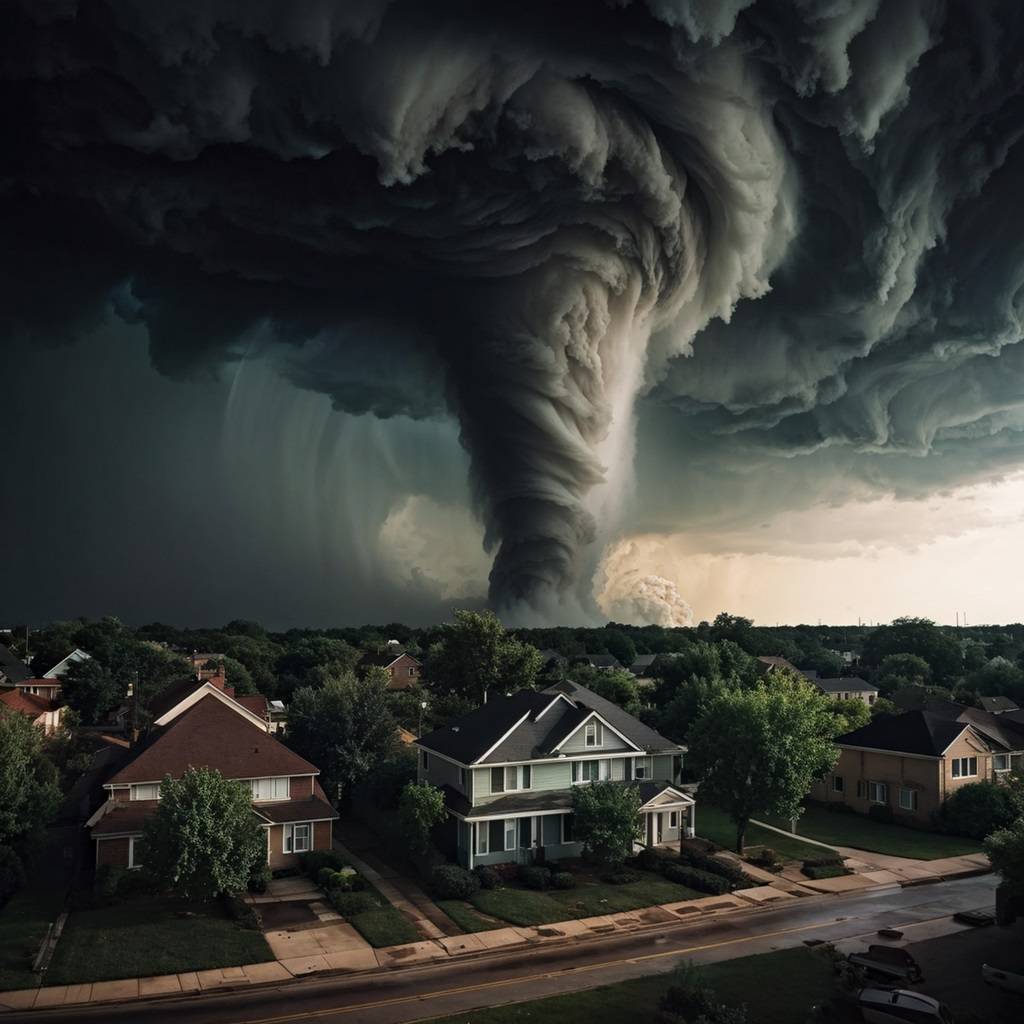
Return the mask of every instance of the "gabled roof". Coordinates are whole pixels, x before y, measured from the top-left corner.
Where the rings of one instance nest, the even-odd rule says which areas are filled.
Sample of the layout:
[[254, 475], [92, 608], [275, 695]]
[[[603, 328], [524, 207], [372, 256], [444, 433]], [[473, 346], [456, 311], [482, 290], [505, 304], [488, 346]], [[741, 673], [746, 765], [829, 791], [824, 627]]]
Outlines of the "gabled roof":
[[47, 678], [59, 678], [61, 673], [69, 667], [70, 663], [90, 660], [91, 656], [86, 652], [78, 648], [72, 651], [59, 662], [48, 670], [43, 676]]
[[592, 655], [588, 654], [582, 656], [592, 667], [606, 669], [615, 669], [622, 668], [621, 663], [613, 655], [607, 654], [598, 654]]
[[10, 710], [29, 715], [34, 718], [46, 712], [57, 710], [64, 705], [60, 702], [38, 695], [26, 693], [19, 689], [0, 691], [0, 704]]
[[204, 692], [232, 708], [241, 716], [266, 728], [266, 700], [262, 695], [241, 699], [235, 696], [233, 687], [220, 685], [214, 678], [187, 678], [169, 686], [152, 698], [148, 705], [149, 710], [155, 723], [165, 725], [170, 720], [166, 717], [181, 705], [183, 710], [199, 699], [199, 693]]
[[940, 700], [936, 699], [926, 702], [924, 710], [930, 714], [953, 721], [969, 724], [995, 744], [1011, 751], [1018, 751], [1024, 749], [1024, 720], [1018, 720], [1019, 712], [1005, 712], [998, 715], [952, 701]]
[[318, 774], [318, 769], [285, 746], [264, 730], [211, 694], [206, 694], [195, 704], [163, 726], [154, 729], [134, 755], [106, 784], [111, 785], [158, 781], [168, 774], [179, 778], [188, 767], [205, 766], [219, 770], [225, 777], [246, 779], [273, 776]]
[[764, 666], [766, 671], [773, 669], [785, 669], [797, 673], [800, 671], [787, 659], [780, 656], [758, 656], [756, 660]]
[[997, 713], [1018, 710], [1018, 705], [1010, 699], [1004, 696], [994, 696], [990, 697], [980, 697], [979, 701], [982, 710], [992, 713]]
[[0, 675], [6, 676], [11, 682], [17, 683], [32, 678], [32, 673], [28, 666], [18, 658], [4, 645], [0, 643]]
[[58, 678], [49, 678], [43, 677], [41, 678], [30, 678], [16, 683], [15, 685], [20, 689], [31, 687], [57, 689], [62, 688], [62, 681]]
[[813, 684], [824, 693], [833, 694], [843, 692], [851, 692], [858, 693], [871, 692], [878, 693], [878, 688], [857, 677], [848, 677], [846, 678], [817, 678], [812, 680]]
[[939, 757], [969, 725], [964, 722], [953, 720], [925, 711], [916, 710], [893, 716], [880, 716], [861, 728], [837, 737], [836, 745], [860, 747], [932, 757]]
[[[559, 756], [556, 747], [595, 712], [614, 730], [642, 751], [677, 751], [679, 747], [614, 704], [576, 683], [565, 681], [540, 692], [524, 690], [510, 696], [495, 698], [444, 727], [420, 738], [419, 745], [463, 764], [495, 764], [526, 761]], [[560, 695], [568, 699], [557, 700]]]

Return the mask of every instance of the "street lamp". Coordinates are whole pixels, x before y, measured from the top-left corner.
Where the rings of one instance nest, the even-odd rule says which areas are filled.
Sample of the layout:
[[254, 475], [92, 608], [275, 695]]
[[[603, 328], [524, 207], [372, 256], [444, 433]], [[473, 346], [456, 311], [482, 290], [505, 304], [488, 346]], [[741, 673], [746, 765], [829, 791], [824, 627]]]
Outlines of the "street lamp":
[[427, 700], [420, 701], [420, 708], [419, 723], [418, 736], [421, 737], [423, 732], [423, 715], [427, 707]]

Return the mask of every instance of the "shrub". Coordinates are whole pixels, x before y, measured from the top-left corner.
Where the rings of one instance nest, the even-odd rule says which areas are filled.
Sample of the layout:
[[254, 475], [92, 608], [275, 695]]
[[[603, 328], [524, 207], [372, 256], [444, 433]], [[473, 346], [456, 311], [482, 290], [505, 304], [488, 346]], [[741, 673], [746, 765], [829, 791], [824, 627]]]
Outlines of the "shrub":
[[262, 927], [262, 919], [255, 907], [236, 896], [224, 895], [221, 901], [226, 915], [244, 928], [259, 931]]
[[503, 880], [502, 876], [494, 867], [486, 865], [480, 865], [473, 869], [481, 888], [485, 890], [492, 890], [501, 887]]
[[480, 883], [476, 875], [469, 871], [457, 865], [446, 864], [436, 867], [432, 874], [432, 885], [437, 896], [442, 899], [468, 899], [479, 889]]
[[325, 865], [318, 870], [317, 875], [317, 885], [326, 891], [339, 887], [337, 884], [333, 884], [334, 877], [339, 873], [331, 867]]
[[248, 884], [248, 890], [252, 893], [260, 894], [265, 893], [272, 878], [272, 872], [268, 863], [264, 861], [252, 870]]
[[8, 846], [0, 846], [0, 906], [4, 905], [7, 901], [25, 882], [25, 872], [21, 860], [13, 849]]
[[557, 871], [552, 874], [551, 878], [551, 882], [554, 888], [564, 890], [573, 889], [576, 885], [576, 879], [570, 872], [564, 871]]
[[624, 885], [639, 881], [641, 877], [637, 872], [630, 870], [623, 866], [608, 871], [601, 875], [601, 880], [609, 884], [616, 885]]
[[694, 851], [688, 850], [680, 854], [680, 859], [684, 864], [719, 876], [726, 879], [735, 885], [739, 885], [746, 879], [741, 867], [733, 862], [721, 860], [713, 856]]
[[811, 879], [824, 879], [848, 875], [853, 872], [840, 864], [830, 864], [811, 866], [805, 865], [802, 870], [804, 875]]
[[1018, 813], [1013, 791], [1008, 786], [989, 781], [982, 781], [962, 786], [950, 795], [942, 806], [938, 821], [944, 831], [982, 840], [997, 830], [1007, 827], [1016, 819]]
[[831, 866], [843, 866], [844, 860], [838, 853], [837, 855], [827, 856], [805, 859], [803, 862], [803, 869]]
[[552, 871], [548, 868], [540, 865], [525, 865], [520, 868], [519, 877], [521, 883], [530, 889], [539, 890], [547, 889], [551, 884]]
[[[328, 867], [336, 871], [347, 865], [344, 859], [338, 852], [332, 850], [314, 850], [299, 855], [299, 862], [302, 873], [306, 874], [312, 881], [318, 881], [320, 871], [323, 867]], [[286, 877], [282, 872], [274, 872], [275, 877]]]
[[628, 861], [632, 866], [645, 871], [662, 871], [666, 858], [661, 855], [655, 850], [651, 848], [645, 847]]
[[686, 963], [675, 970], [671, 984], [660, 1001], [660, 1020], [666, 1024], [684, 1024], [698, 1021], [704, 1024], [747, 1024], [746, 1007], [729, 1007], [719, 1002], [713, 989], [707, 985], [699, 969], [691, 963]]
[[746, 858], [753, 864], [769, 871], [776, 871], [781, 869], [777, 855], [773, 848], [766, 847], [762, 847], [757, 853]]
[[335, 910], [344, 917], [349, 918], [365, 912], [379, 909], [379, 902], [369, 892], [350, 892], [335, 890], [330, 893], [329, 899]]
[[105, 901], [112, 902], [117, 898], [119, 886], [124, 876], [127, 872], [126, 868], [108, 864], [100, 865], [96, 873], [95, 880], [95, 887], [100, 898]]
[[722, 895], [731, 891], [733, 883], [722, 877], [700, 869], [680, 864], [671, 864], [664, 872], [666, 879], [677, 884], [683, 885], [698, 891], [716, 895]]
[[892, 808], [884, 804], [874, 804], [869, 808], [868, 815], [872, 819], [882, 823], [894, 823], [894, 814]]
[[126, 901], [152, 895], [160, 888], [159, 884], [156, 878], [145, 870], [131, 870], [125, 871], [118, 881], [115, 895], [118, 900]]

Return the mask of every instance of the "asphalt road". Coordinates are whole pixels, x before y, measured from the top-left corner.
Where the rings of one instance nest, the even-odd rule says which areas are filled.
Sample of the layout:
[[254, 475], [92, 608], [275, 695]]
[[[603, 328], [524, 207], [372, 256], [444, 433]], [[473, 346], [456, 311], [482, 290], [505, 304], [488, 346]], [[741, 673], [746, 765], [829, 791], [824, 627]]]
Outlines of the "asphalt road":
[[996, 879], [991, 875], [951, 882], [837, 898], [796, 900], [774, 909], [745, 912], [699, 922], [682, 922], [643, 932], [495, 954], [472, 960], [462, 960], [351, 977], [313, 978], [257, 989], [114, 1005], [36, 1011], [4, 1015], [3, 1022], [128, 1022], [144, 1019], [149, 1024], [274, 1024], [398, 1024], [478, 1008], [574, 991], [673, 969], [680, 961], [713, 962], [799, 945], [806, 939], [833, 940], [871, 933], [882, 927], [902, 927], [946, 917], [960, 910], [993, 907]]

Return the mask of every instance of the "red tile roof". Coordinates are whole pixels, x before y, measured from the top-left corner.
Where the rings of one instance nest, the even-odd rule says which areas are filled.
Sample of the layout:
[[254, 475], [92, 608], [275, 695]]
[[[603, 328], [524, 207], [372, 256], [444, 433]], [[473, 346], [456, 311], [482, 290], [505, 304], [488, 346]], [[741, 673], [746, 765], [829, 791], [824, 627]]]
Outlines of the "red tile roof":
[[0, 703], [11, 710], [36, 717], [45, 712], [56, 710], [62, 705], [57, 701], [53, 701], [49, 698], [24, 692], [17, 689], [3, 691], [0, 695]]
[[267, 698], [260, 694], [255, 695], [235, 695], [234, 700], [248, 710], [262, 719], [266, 719], [268, 710], [268, 705]]
[[207, 766], [218, 770], [226, 777], [243, 779], [275, 776], [316, 774], [318, 769], [216, 697], [208, 694], [165, 726], [155, 729], [145, 743], [126, 765], [107, 781], [107, 785], [160, 781], [166, 774], [179, 778], [189, 766]]

